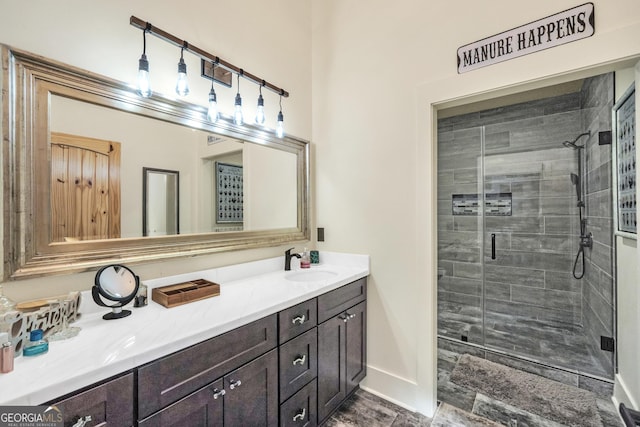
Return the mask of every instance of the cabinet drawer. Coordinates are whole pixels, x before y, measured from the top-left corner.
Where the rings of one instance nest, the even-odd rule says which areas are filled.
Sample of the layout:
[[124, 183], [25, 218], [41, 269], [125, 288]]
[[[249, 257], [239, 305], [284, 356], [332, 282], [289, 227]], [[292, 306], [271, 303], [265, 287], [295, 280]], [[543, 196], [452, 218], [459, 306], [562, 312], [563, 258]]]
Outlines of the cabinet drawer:
[[165, 357], [138, 369], [138, 418], [142, 419], [162, 408], [177, 401], [249, 361], [274, 348], [277, 344], [276, 315], [274, 314]]
[[278, 313], [279, 323], [279, 343], [283, 343], [317, 325], [317, 300], [314, 298], [282, 311]]
[[317, 327], [295, 338], [280, 346], [279, 352], [280, 402], [286, 400], [304, 385], [317, 376]]
[[318, 323], [321, 323], [349, 308], [366, 299], [366, 277], [336, 289], [318, 297]]
[[315, 427], [317, 424], [317, 398], [316, 400], [317, 389], [316, 380], [314, 379], [280, 406], [280, 427]]
[[111, 426], [134, 426], [133, 404], [134, 400], [134, 387], [133, 374], [131, 373], [97, 386], [63, 400], [51, 403], [56, 406], [62, 411], [65, 426], [74, 424], [81, 418], [92, 416], [90, 425]]

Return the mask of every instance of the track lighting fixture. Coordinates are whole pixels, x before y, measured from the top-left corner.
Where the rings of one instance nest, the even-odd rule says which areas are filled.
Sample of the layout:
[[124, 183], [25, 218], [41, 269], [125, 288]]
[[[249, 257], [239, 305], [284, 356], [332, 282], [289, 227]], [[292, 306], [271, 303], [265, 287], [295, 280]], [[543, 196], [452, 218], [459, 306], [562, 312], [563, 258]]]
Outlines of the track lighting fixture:
[[149, 77], [149, 63], [146, 56], [146, 37], [147, 27], [143, 31], [143, 52], [139, 60], [139, 64], [137, 81], [138, 85], [138, 92], [141, 96], [145, 97], [149, 97], [151, 94], [151, 89]]
[[[214, 78], [211, 81], [211, 89], [209, 93], [208, 102], [208, 110], [207, 115], [209, 122], [216, 123], [219, 117], [217, 102], [217, 97], [214, 88]], [[215, 72], [215, 62], [212, 62], [212, 74], [216, 73]]]
[[237, 76], [237, 93], [235, 98], [234, 121], [235, 125], [242, 125], [244, 122], [242, 108], [242, 101], [241, 96], [239, 91], [240, 83], [240, 75], [242, 74], [242, 70]]
[[264, 99], [262, 95], [261, 88], [262, 90], [262, 86], [261, 84], [259, 88], [260, 92], [259, 97], [258, 97], [256, 114], [255, 119], [256, 124], [262, 125], [265, 123], [264, 104]]
[[[216, 123], [220, 118], [217, 101], [217, 97], [214, 87], [214, 80], [228, 87], [232, 87], [232, 80], [233, 74], [237, 74], [237, 93], [235, 99], [233, 122], [236, 126], [244, 125], [244, 120], [242, 108], [242, 99], [240, 93], [240, 77], [259, 85], [259, 96], [257, 102], [255, 121], [256, 125], [264, 125], [265, 121], [264, 102], [262, 91], [263, 87], [277, 93], [280, 97], [279, 101], [280, 109], [277, 116], [277, 125], [275, 131], [277, 137], [284, 138], [284, 128], [282, 108], [282, 97], [288, 97], [289, 93], [283, 89], [252, 74], [204, 50], [192, 45], [170, 33], [154, 26], [132, 15], [129, 23], [135, 27], [143, 30], [143, 51], [139, 60], [138, 75], [138, 93], [145, 98], [152, 95], [149, 78], [149, 63], [146, 56], [146, 33], [151, 34], [181, 49], [180, 59], [178, 63], [178, 74], [175, 88], [177, 95], [184, 96], [190, 93], [187, 78], [187, 68], [184, 58], [184, 52], [187, 51], [200, 58], [202, 66], [202, 76], [212, 80], [211, 87], [208, 98], [207, 120], [212, 123]], [[212, 65], [209, 71], [205, 67], [210, 61]], [[216, 67], [221, 67], [216, 74]]]
[[283, 122], [282, 103], [282, 93], [280, 96], [280, 103], [279, 101], [280, 106], [280, 110], [277, 117], [276, 134], [277, 137], [282, 138], [284, 137], [284, 126]]
[[176, 93], [181, 96], [186, 96], [189, 92], [189, 87], [187, 77], [187, 69], [186, 64], [183, 57], [184, 49], [189, 47], [185, 41], [185, 45], [181, 49], [181, 56], [178, 65], [178, 72], [176, 86]]

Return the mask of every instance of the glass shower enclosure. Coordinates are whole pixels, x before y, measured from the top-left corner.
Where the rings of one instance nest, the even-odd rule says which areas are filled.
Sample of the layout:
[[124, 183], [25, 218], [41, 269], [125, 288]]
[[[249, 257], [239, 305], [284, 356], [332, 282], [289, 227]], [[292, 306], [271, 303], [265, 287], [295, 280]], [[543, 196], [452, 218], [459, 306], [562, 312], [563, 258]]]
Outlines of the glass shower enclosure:
[[438, 118], [438, 337], [504, 355], [600, 379], [613, 380], [615, 353], [602, 349], [615, 335], [615, 318], [610, 176], [610, 145], [599, 145], [598, 131], [611, 130], [610, 115], [613, 99], [613, 76], [609, 74], [584, 80], [580, 91], [461, 115]]

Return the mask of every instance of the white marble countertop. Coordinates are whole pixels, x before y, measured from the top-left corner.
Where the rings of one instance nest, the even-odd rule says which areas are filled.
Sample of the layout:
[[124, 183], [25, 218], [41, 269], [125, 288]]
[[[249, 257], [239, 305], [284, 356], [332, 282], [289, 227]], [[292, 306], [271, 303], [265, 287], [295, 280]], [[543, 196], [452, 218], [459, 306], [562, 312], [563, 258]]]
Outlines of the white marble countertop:
[[[83, 328], [79, 335], [69, 340], [50, 342], [48, 354], [32, 357], [19, 356], [15, 360], [14, 372], [0, 375], [0, 405], [38, 405], [78, 389], [108, 378], [279, 311], [369, 275], [369, 256], [320, 252], [321, 264], [312, 267], [311, 271], [328, 270], [336, 273], [332, 279], [308, 282], [295, 282], [284, 277], [291, 272], [283, 271], [284, 257], [280, 257], [147, 281], [141, 280], [149, 289], [149, 304], [145, 307], [137, 308], [131, 307], [132, 315], [122, 319], [106, 321], [101, 318], [109, 309], [95, 305], [89, 291], [83, 292], [79, 320], [72, 325]], [[198, 277], [221, 284], [220, 295], [168, 309], [151, 300], [151, 288], [197, 279]], [[298, 261], [293, 259], [292, 270], [298, 270]]]

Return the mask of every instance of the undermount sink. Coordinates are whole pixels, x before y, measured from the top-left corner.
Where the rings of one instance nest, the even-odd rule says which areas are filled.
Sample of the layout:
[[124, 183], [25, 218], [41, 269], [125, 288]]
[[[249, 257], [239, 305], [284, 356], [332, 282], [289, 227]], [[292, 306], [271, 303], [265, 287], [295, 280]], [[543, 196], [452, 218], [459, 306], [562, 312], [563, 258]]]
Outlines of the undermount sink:
[[289, 273], [284, 276], [288, 280], [298, 282], [314, 282], [327, 280], [333, 278], [338, 274], [336, 272], [325, 270], [317, 270], [309, 269], [307, 270], [301, 270]]

